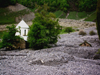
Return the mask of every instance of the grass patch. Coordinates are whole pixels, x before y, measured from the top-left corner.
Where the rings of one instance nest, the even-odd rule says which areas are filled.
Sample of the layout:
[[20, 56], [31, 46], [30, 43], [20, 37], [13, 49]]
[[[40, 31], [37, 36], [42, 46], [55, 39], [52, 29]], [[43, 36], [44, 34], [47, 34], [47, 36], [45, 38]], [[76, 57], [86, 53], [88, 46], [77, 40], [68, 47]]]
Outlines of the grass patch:
[[88, 16], [85, 20], [86, 21], [92, 21], [96, 19], [96, 11], [94, 12]]
[[70, 12], [67, 18], [70, 19], [78, 19], [77, 15], [76, 17], [77, 13], [78, 12], [72, 11], [74, 12]]
[[66, 18], [66, 13], [60, 10], [57, 11], [53, 13], [56, 15], [56, 18]]
[[53, 13], [56, 15], [56, 18], [59, 18], [63, 13], [64, 12], [60, 10]]
[[65, 31], [65, 30], [66, 29], [62, 29], [60, 33], [61, 34], [67, 33]]
[[0, 24], [7, 24], [16, 23], [15, 18], [19, 16], [26, 15], [24, 14], [29, 14], [30, 12], [25, 9], [17, 12], [12, 12], [5, 8], [0, 8]]
[[[71, 12], [70, 12], [67, 18], [69, 19], [73, 19], [78, 20], [86, 17], [92, 13], [94, 12], [84, 12], [86, 11], [80, 12], [73, 11]], [[93, 18], [92, 17], [92, 19], [93, 19]]]
[[58, 18], [66, 18], [66, 13], [63, 12], [61, 16]]
[[79, 18], [82, 19], [80, 18], [84, 18], [88, 15], [85, 11], [83, 12], [79, 12], [77, 13]]
[[71, 27], [66, 27], [62, 29], [60, 33], [61, 34], [74, 32], [75, 30]]

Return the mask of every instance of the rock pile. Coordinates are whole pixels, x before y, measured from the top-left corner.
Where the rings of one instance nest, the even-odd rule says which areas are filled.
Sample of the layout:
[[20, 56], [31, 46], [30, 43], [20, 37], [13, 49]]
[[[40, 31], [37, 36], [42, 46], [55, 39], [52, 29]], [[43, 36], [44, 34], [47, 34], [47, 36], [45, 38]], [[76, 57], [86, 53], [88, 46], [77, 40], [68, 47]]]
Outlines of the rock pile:
[[[96, 23], [94, 22], [89, 22], [76, 20], [68, 19], [59, 19], [59, 24], [64, 27], [73, 27], [75, 29], [79, 29], [80, 30], [86, 28], [93, 27], [91, 26], [96, 26]], [[6, 26], [8, 25], [0, 25], [0, 31], [6, 30]], [[29, 25], [32, 25], [32, 22], [30, 21], [26, 23]], [[23, 15], [24, 19], [26, 15], [27, 19], [29, 18], [29, 17], [28, 18], [26, 14], [24, 17]], [[32, 14], [28, 16], [30, 16], [34, 14], [30, 13]], [[15, 23], [15, 25], [16, 25], [16, 24]]]
[[66, 27], [70, 27], [82, 29], [94, 26], [96, 26], [96, 23], [94, 22], [89, 22], [77, 20], [67, 19], [59, 19], [59, 24], [62, 26]]

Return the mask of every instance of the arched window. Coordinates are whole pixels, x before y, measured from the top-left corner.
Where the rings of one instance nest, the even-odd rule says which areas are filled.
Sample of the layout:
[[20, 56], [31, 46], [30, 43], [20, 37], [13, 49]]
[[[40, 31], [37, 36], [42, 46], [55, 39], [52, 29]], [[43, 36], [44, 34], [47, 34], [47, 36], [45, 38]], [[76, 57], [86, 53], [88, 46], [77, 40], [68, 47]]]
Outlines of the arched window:
[[26, 30], [24, 30], [24, 36], [26, 36]]

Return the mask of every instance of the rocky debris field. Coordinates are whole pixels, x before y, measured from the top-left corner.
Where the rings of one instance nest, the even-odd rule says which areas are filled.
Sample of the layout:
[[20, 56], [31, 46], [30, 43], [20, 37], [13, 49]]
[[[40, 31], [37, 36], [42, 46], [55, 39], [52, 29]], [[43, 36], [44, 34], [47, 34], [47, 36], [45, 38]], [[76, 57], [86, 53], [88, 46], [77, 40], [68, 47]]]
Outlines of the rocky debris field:
[[[90, 22], [77, 20], [67, 19], [59, 19], [59, 24], [64, 27], [73, 27], [75, 29], [79, 29], [80, 30], [86, 28], [93, 27], [91, 26], [96, 26], [96, 23], [94, 22]], [[6, 30], [6, 26], [8, 25], [0, 25], [0, 31], [2, 31]], [[30, 22], [26, 22], [29, 26], [32, 25], [32, 21], [28, 21]], [[23, 16], [28, 18], [27, 19], [30, 19], [30, 15], [31, 17], [32, 15], [33, 14], [29, 15], [29, 17], [26, 16], [28, 15], [24, 16], [26, 15]], [[16, 23], [15, 25], [17, 25]], [[24, 18], [23, 17], [23, 19], [24, 19]], [[20, 20], [21, 22], [21, 19]]]
[[[91, 27], [83, 30], [86, 31], [87, 35], [83, 36], [78, 34], [78, 32], [74, 32], [69, 34], [64, 34], [60, 35], [61, 37], [61, 39], [58, 39], [58, 41], [56, 45], [51, 48], [44, 49], [38, 50], [27, 49], [21, 50], [5, 51], [1, 50], [0, 53], [0, 75], [100, 75], [100, 59], [93, 59], [93, 58], [95, 54], [100, 48], [100, 40], [98, 38], [97, 34], [96, 35], [90, 36], [89, 33], [92, 29], [93, 30], [97, 33], [96, 29], [96, 27]], [[83, 47], [79, 46], [79, 44], [84, 42], [84, 40], [85, 40], [92, 45], [92, 47], [88, 47], [84, 46]]]
[[96, 26], [96, 23], [94, 22], [85, 21], [79, 20], [66, 19], [59, 19], [59, 24], [64, 27], [71, 27], [81, 29], [88, 28], [94, 26]]

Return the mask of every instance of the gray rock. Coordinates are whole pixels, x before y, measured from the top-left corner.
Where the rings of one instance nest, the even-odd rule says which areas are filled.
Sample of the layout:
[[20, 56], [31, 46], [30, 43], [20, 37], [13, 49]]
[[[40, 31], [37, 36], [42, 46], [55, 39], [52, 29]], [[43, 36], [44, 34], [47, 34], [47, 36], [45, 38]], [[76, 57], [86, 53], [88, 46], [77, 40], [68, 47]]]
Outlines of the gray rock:
[[[0, 51], [0, 74], [3, 75], [100, 75], [100, 59], [97, 60], [97, 59], [94, 60], [95, 53], [100, 49], [100, 40], [98, 39], [98, 35], [91, 36], [87, 34], [86, 36], [82, 36], [78, 35], [78, 32], [73, 32], [75, 33], [65, 34], [60, 35], [61, 37], [61, 39], [58, 39], [57, 46], [53, 46], [52, 48], [43, 49], [34, 51], [35, 50], [26, 49], [22, 50], [6, 51]], [[92, 46], [93, 47], [80, 47], [79, 44], [83, 42], [85, 41], [83, 40], [87, 40]], [[95, 27], [89, 29], [89, 28], [85, 30], [87, 33], [92, 29], [96, 30], [95, 29]]]

